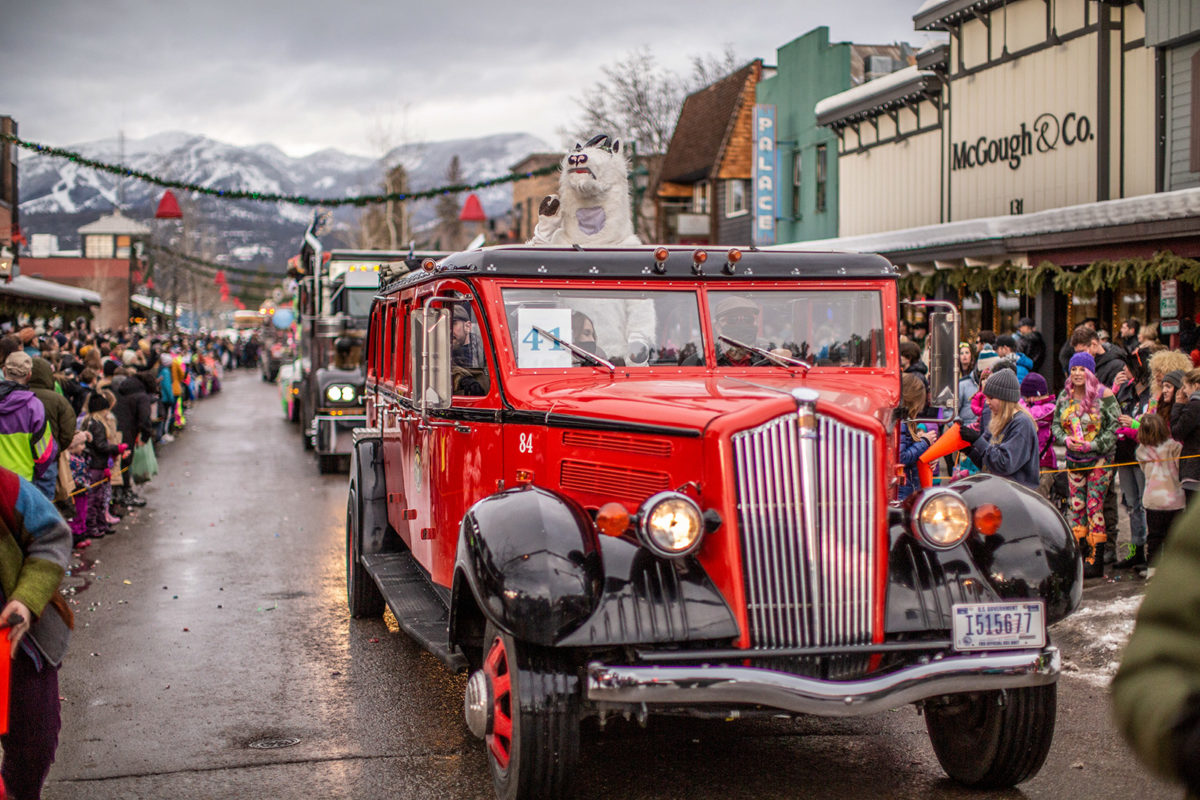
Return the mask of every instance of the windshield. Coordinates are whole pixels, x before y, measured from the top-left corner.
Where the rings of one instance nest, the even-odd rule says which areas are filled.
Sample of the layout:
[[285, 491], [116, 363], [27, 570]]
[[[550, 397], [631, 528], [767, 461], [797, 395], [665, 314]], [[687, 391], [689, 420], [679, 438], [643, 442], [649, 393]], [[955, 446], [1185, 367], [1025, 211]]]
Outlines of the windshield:
[[881, 297], [876, 291], [805, 290], [779, 291], [714, 291], [708, 293], [712, 328], [716, 338], [717, 366], [771, 366], [775, 363], [761, 354], [735, 346], [728, 340], [807, 362], [814, 366], [885, 367]]
[[369, 317], [372, 302], [377, 290], [373, 288], [361, 288], [357, 289], [344, 289], [342, 293], [345, 306], [345, 313], [352, 317], [359, 318], [365, 318]]
[[562, 340], [619, 366], [702, 365], [703, 347], [697, 295], [689, 291], [653, 291], [590, 289], [508, 289], [502, 290], [509, 335], [519, 368], [595, 366], [594, 362], [575, 354], [544, 334]]

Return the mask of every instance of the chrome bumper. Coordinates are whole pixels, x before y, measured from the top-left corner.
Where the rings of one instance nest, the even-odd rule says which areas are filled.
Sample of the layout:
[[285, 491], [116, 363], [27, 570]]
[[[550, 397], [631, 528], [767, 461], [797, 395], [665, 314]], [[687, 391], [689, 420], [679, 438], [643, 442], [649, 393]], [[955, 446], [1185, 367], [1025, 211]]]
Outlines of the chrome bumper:
[[686, 706], [705, 704], [758, 705], [790, 712], [833, 717], [844, 717], [872, 714], [941, 695], [977, 691], [1028, 687], [1055, 683], [1061, 670], [1061, 656], [1056, 646], [1041, 650], [944, 657], [869, 679], [837, 682], [813, 679], [767, 669], [736, 666], [609, 666], [596, 663], [588, 664], [587, 699], [596, 703]]

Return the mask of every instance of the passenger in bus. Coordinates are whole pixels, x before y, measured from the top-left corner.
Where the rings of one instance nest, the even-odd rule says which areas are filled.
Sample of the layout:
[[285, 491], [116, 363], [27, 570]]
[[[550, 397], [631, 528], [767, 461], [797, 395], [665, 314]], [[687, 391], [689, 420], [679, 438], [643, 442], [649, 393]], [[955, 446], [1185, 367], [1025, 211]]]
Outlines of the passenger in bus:
[[473, 323], [470, 309], [465, 304], [455, 304], [453, 308], [451, 332], [452, 391], [454, 395], [469, 396], [483, 396], [487, 394], [487, 377], [480, 344], [473, 336]]

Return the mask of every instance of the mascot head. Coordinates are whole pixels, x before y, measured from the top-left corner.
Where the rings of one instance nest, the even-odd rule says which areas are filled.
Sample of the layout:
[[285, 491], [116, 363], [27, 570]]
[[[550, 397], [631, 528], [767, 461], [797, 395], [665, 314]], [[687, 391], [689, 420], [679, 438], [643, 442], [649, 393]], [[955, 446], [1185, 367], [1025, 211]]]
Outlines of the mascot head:
[[562, 162], [562, 173], [560, 179], [560, 191], [564, 193], [574, 192], [579, 198], [597, 201], [612, 189], [628, 192], [627, 176], [629, 167], [625, 156], [621, 153], [619, 140], [613, 140], [607, 135], [601, 134], [592, 138], [585, 144], [576, 144], [575, 148], [565, 155]]

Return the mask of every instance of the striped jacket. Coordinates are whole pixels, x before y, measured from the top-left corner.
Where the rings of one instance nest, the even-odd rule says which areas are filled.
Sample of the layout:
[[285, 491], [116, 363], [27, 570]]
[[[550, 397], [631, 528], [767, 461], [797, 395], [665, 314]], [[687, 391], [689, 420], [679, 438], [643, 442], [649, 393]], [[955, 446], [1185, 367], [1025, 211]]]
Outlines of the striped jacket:
[[28, 636], [21, 644], [39, 664], [42, 657], [52, 665], [59, 664], [66, 648], [69, 624], [56, 610], [46, 608], [58, 590], [69, 562], [72, 541], [70, 530], [55, 507], [30, 483], [9, 470], [0, 467], [0, 608], [10, 600], [20, 600], [35, 618]]
[[27, 480], [33, 480], [41, 475], [57, 454], [57, 447], [46, 419], [44, 407], [32, 391], [20, 383], [6, 380], [0, 382], [0, 466], [8, 468]]

